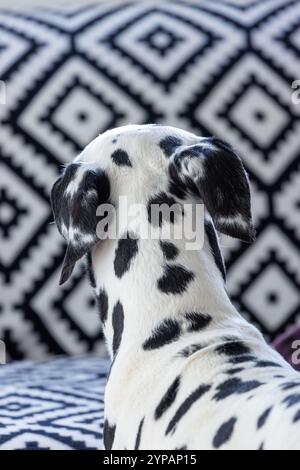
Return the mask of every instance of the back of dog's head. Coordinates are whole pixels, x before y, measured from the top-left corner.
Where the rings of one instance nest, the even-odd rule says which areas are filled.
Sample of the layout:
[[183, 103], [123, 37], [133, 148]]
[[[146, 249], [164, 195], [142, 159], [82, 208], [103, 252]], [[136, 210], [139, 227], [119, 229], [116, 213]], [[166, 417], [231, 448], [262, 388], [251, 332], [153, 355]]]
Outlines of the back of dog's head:
[[176, 202], [183, 203], [186, 198], [194, 198], [203, 202], [217, 230], [223, 233], [248, 242], [254, 240], [254, 231], [251, 219], [250, 192], [247, 175], [240, 158], [231, 146], [216, 138], [202, 138], [176, 128], [152, 125], [143, 126], [126, 126], [108, 131], [92, 141], [74, 161], [65, 168], [62, 174], [53, 187], [51, 196], [53, 211], [58, 228], [68, 245], [63, 268], [61, 283], [65, 282], [70, 276], [77, 261], [91, 250], [100, 240], [96, 229], [98, 221], [97, 208], [107, 202], [118, 208], [120, 196], [126, 196], [130, 203], [138, 203], [146, 206], [150, 203]]

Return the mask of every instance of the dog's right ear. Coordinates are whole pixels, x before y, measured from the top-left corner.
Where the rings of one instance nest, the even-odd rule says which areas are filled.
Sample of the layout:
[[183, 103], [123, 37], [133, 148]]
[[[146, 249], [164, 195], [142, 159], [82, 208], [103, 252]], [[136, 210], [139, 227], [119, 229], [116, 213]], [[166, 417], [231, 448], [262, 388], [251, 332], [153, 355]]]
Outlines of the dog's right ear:
[[242, 162], [235, 150], [227, 143], [215, 138], [202, 138], [197, 145], [183, 146], [171, 157], [170, 173], [183, 188], [200, 197], [211, 216], [217, 230], [232, 237], [248, 242], [255, 240], [255, 232], [252, 222], [250, 188], [248, 178]]
[[97, 235], [97, 224], [99, 220], [97, 216], [97, 208], [102, 204], [108, 201], [110, 194], [110, 184], [106, 173], [99, 169], [95, 170], [82, 163], [73, 163], [67, 166], [61, 177], [57, 180], [52, 189], [51, 196], [52, 207], [56, 223], [59, 231], [67, 242], [67, 249], [63, 264], [62, 275], [61, 273], [60, 284], [65, 283], [71, 275], [74, 269], [76, 262], [91, 250], [100, 240]]

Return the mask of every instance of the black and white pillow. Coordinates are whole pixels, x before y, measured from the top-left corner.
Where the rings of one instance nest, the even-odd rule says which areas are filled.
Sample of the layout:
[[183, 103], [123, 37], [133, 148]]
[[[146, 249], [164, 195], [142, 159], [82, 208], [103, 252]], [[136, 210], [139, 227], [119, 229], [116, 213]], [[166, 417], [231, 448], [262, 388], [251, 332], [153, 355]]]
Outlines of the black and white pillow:
[[229, 290], [239, 310], [271, 337], [299, 319], [300, 308], [299, 289], [300, 285], [299, 220], [300, 106], [292, 103], [292, 81], [299, 79], [300, 31], [300, 0], [252, 0], [152, 1], [111, 1], [66, 8], [36, 8], [10, 11], [0, 10], [0, 79], [6, 83], [7, 97], [6, 105], [0, 105], [1, 134], [0, 139], [0, 337], [6, 341], [9, 355], [14, 358], [40, 358], [57, 353], [79, 354], [94, 351], [99, 347], [100, 327], [88, 284], [80, 271], [64, 289], [58, 288], [58, 278], [64, 247], [52, 220], [49, 202], [49, 190], [63, 164], [69, 161], [98, 133], [108, 128], [129, 123], [161, 122], [191, 130], [203, 135], [214, 134], [231, 142], [243, 154], [253, 185], [254, 210], [258, 232], [257, 242], [251, 246], [226, 241]]

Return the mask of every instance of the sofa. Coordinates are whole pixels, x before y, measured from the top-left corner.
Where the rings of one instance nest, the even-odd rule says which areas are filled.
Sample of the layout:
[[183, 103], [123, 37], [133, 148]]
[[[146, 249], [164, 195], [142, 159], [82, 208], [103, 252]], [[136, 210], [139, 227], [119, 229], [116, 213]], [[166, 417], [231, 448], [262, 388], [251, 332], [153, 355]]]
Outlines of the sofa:
[[215, 135], [232, 143], [242, 154], [251, 182], [257, 241], [250, 246], [222, 236], [222, 244], [226, 262], [228, 291], [241, 314], [259, 328], [270, 343], [300, 322], [299, 192], [300, 138], [300, 104], [292, 98], [299, 75], [300, 0], [144, 0], [61, 2], [55, 5], [41, 0], [32, 6], [0, 4], [0, 80], [3, 85], [0, 112], [0, 338], [5, 344], [7, 365], [0, 366], [0, 449], [96, 449], [100, 447], [103, 424], [103, 396], [109, 365], [96, 306], [89, 284], [84, 263], [78, 267], [71, 281], [62, 288], [57, 285], [65, 247], [54, 225], [49, 199], [50, 190], [63, 165], [71, 161], [92, 138], [109, 128], [131, 123], [155, 122], [184, 128], [200, 135]]

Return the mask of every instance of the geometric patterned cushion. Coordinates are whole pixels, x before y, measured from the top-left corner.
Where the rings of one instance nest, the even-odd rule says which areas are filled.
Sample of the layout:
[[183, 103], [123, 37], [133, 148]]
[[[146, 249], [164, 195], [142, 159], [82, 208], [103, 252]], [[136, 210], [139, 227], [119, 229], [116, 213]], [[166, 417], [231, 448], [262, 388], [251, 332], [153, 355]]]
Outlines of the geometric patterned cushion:
[[228, 289], [239, 311], [261, 328], [264, 334], [272, 338], [300, 319], [300, 256], [299, 252], [300, 226], [299, 172], [300, 160], [300, 106], [292, 102], [292, 81], [299, 79], [300, 31], [300, 0], [220, 0], [126, 1], [106, 2], [65, 7], [31, 8], [0, 12], [0, 78], [7, 84], [7, 104], [0, 107], [0, 340], [4, 338], [10, 358], [44, 359], [49, 355], [98, 353], [100, 325], [90, 288], [80, 269], [63, 289], [57, 285], [65, 247], [54, 225], [49, 202], [50, 189], [63, 164], [69, 162], [94, 136], [108, 128], [129, 123], [157, 122], [178, 126], [202, 135], [215, 135], [231, 142], [241, 152], [252, 182], [255, 223], [258, 233], [257, 242], [250, 246], [239, 242], [224, 240], [228, 272]]
[[0, 450], [67, 450], [72, 449], [83, 450], [100, 448], [102, 436], [104, 404], [104, 392], [109, 366], [109, 361], [95, 357], [83, 358], [61, 358], [42, 363], [23, 362], [0, 367]]

